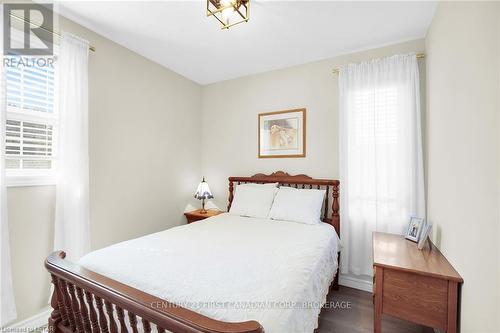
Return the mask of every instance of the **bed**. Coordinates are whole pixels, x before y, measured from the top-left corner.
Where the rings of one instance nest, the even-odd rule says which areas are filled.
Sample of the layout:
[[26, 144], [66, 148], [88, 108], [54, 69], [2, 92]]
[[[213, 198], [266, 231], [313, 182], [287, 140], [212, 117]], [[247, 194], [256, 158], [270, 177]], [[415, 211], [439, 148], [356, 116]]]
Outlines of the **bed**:
[[327, 192], [323, 203], [322, 223], [312, 226], [286, 221], [236, 216], [227, 213], [198, 222], [123, 242], [88, 254], [76, 264], [64, 260], [64, 252], [56, 252], [47, 258], [46, 266], [52, 277], [54, 288], [52, 303], [53, 311], [49, 320], [49, 329], [56, 332], [150, 332], [154, 329], [160, 332], [212, 332], [216, 333], [243, 332], [294, 333], [313, 332], [317, 324], [317, 318], [330, 286], [337, 286], [338, 259], [340, 222], [338, 204], [339, 181], [314, 179], [304, 175], [290, 176], [282, 171], [269, 175], [258, 174], [251, 177], [229, 177], [229, 210], [234, 197], [234, 186], [243, 183], [276, 183], [297, 188], [324, 188]]

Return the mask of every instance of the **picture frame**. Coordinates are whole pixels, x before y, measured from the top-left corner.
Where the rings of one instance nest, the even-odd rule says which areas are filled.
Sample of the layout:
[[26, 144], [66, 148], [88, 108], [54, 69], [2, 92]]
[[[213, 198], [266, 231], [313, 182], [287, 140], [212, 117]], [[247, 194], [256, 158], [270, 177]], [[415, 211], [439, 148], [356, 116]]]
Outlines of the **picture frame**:
[[422, 231], [423, 225], [424, 227], [424, 220], [423, 218], [415, 217], [411, 217], [408, 226], [405, 236], [405, 238], [409, 240], [417, 243], [419, 240], [420, 235]]
[[423, 249], [427, 241], [430, 234], [432, 228], [432, 224], [426, 222], [422, 230], [417, 246], [418, 249], [421, 250]]
[[264, 113], [258, 114], [258, 158], [302, 158], [306, 156], [306, 108], [295, 109]]

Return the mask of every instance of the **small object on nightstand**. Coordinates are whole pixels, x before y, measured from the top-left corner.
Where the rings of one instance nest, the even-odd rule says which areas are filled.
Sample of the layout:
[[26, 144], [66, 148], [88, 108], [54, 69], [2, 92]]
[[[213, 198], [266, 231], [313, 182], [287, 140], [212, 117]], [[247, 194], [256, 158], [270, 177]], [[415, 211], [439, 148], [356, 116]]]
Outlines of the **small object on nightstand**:
[[198, 186], [198, 187], [194, 196], [197, 199], [202, 200], [202, 208], [200, 211], [201, 214], [207, 214], [207, 210], [205, 210], [205, 200], [214, 198], [214, 197], [211, 192], [208, 184], [205, 180], [204, 176], [202, 180], [202, 181]]
[[206, 210], [204, 214], [203, 212], [202, 214], [201, 209], [189, 212], [185, 212], [184, 215], [186, 216], [187, 222], [188, 224], [197, 221], [201, 220], [218, 215], [224, 212], [217, 210]]
[[417, 243], [418, 241], [425, 223], [423, 218], [413, 217], [411, 217], [410, 220], [405, 237], [407, 239]]
[[432, 224], [431, 224], [428, 222], [426, 222], [422, 230], [422, 231], [417, 247], [419, 250], [423, 250], [424, 247], [426, 243], [429, 238], [430, 232], [432, 228]]

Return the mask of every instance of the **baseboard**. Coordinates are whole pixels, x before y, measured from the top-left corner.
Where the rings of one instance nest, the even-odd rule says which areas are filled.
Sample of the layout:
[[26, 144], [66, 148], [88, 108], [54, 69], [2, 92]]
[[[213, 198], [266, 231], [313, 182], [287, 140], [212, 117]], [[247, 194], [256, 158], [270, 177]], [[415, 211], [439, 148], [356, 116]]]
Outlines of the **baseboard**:
[[339, 285], [361, 290], [369, 292], [372, 292], [373, 288], [373, 283], [370, 281], [353, 277], [340, 275], [339, 280]]
[[51, 308], [46, 308], [39, 313], [31, 317], [21, 321], [12, 324], [6, 328], [6, 332], [17, 332], [15, 331], [24, 332], [29, 332], [37, 330], [46, 326], [48, 322], [48, 319], [51, 313]]

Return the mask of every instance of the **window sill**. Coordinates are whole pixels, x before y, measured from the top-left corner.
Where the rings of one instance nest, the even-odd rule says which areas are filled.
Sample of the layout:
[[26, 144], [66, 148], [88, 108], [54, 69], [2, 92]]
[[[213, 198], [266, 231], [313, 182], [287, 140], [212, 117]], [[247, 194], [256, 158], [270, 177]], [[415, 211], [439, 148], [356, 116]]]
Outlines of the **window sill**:
[[37, 186], [41, 186], [56, 185], [56, 181], [55, 177], [49, 176], [6, 176], [6, 187], [20, 187]]

